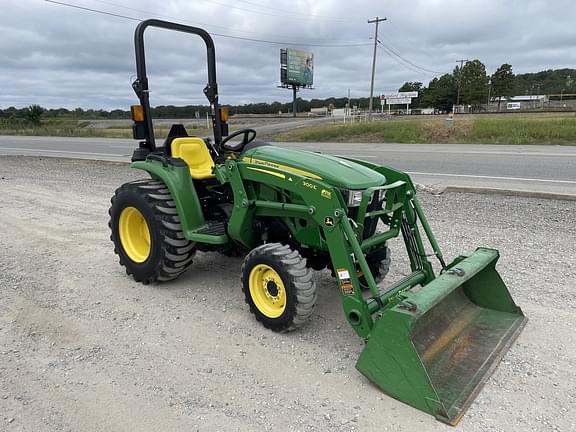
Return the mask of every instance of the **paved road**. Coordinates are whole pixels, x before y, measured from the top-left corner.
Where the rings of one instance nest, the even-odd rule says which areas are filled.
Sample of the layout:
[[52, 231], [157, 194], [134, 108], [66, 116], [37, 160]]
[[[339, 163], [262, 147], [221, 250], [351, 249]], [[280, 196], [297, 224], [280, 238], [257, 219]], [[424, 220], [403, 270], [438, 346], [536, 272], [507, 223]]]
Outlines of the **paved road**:
[[[510, 145], [380, 144], [302, 143], [279, 143], [279, 145], [350, 156], [396, 167], [410, 173], [417, 182], [440, 188], [449, 187], [484, 188], [566, 195], [576, 197], [576, 147], [566, 146], [514, 146]], [[134, 140], [86, 138], [29, 137], [0, 136], [0, 154], [38, 155], [119, 161], [128, 161], [135, 145]]]

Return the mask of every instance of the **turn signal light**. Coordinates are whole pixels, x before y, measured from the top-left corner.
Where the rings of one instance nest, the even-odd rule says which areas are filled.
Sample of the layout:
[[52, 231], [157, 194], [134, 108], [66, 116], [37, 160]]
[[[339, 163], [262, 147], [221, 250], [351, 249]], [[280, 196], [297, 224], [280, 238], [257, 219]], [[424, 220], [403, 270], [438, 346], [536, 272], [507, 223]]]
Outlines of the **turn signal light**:
[[220, 112], [220, 118], [222, 122], [227, 122], [229, 117], [229, 108], [227, 107], [221, 107], [219, 108]]
[[142, 105], [132, 105], [131, 108], [131, 112], [132, 120], [136, 122], [140, 122], [144, 121], [144, 110]]

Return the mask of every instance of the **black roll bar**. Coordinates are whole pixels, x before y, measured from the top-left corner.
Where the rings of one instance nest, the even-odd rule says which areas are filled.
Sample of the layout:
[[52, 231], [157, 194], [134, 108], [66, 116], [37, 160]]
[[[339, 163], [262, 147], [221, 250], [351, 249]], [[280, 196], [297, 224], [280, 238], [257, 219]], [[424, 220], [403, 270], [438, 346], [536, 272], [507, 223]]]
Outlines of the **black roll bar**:
[[154, 27], [198, 35], [204, 40], [207, 50], [208, 78], [208, 83], [204, 89], [204, 93], [209, 101], [211, 111], [215, 146], [219, 149], [222, 139], [222, 130], [219, 106], [218, 101], [218, 93], [216, 77], [216, 71], [215, 50], [214, 43], [210, 35], [204, 29], [155, 19], [151, 19], [140, 22], [135, 31], [134, 38], [137, 75], [137, 79], [133, 82], [132, 86], [142, 105], [144, 110], [144, 121], [146, 125], [147, 132], [146, 145], [151, 152], [156, 150], [155, 140], [152, 119], [150, 109], [148, 80], [146, 70], [146, 65], [144, 43], [144, 32], [149, 27]]

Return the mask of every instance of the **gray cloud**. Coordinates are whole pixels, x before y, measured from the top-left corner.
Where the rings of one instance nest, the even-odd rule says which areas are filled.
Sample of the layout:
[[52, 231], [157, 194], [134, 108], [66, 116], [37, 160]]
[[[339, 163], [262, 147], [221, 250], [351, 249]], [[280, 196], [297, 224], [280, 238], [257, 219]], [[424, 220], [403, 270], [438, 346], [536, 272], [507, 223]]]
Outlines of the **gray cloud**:
[[[300, 93], [304, 99], [346, 95], [349, 87], [353, 96], [368, 96], [372, 52], [371, 39], [374, 28], [365, 21], [377, 15], [389, 17], [380, 27], [382, 42], [413, 63], [431, 71], [450, 72], [459, 58], [478, 58], [486, 64], [489, 74], [504, 62], [511, 63], [517, 73], [576, 66], [576, 55], [571, 46], [576, 38], [576, 6], [572, 0], [507, 0], [419, 0], [359, 1], [299, 0], [288, 3], [253, 0], [249, 2], [226, 0], [166, 0], [162, 2], [127, 0], [64, 0], [82, 6], [140, 18], [156, 17], [204, 27], [212, 33], [222, 33], [241, 37], [291, 42], [291, 46], [309, 49], [315, 53], [315, 89]], [[55, 5], [41, 0], [2, 0], [0, 25], [0, 108], [37, 103], [47, 107], [125, 108], [136, 100], [129, 84], [135, 73], [132, 39], [136, 22]], [[290, 101], [291, 92], [279, 89], [279, 45], [225, 38], [215, 35], [221, 102], [232, 104], [269, 101]], [[146, 39], [153, 104], [193, 104], [206, 102], [201, 91], [206, 82], [205, 51], [199, 39], [152, 29]], [[375, 92], [395, 90], [405, 81], [421, 81], [427, 84], [434, 74], [400, 64], [394, 56], [379, 48]], [[332, 48], [299, 46], [303, 43], [330, 44], [366, 43], [362, 46]]]

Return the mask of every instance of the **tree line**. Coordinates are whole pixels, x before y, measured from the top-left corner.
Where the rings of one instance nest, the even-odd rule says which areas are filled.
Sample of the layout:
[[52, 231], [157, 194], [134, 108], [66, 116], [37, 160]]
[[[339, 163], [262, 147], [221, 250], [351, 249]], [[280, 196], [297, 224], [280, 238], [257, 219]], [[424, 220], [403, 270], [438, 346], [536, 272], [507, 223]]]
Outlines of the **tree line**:
[[497, 68], [491, 76], [487, 74], [485, 65], [479, 60], [468, 61], [461, 67], [457, 66], [452, 72], [432, 79], [426, 88], [422, 82], [406, 82], [400, 87], [399, 91], [419, 91], [419, 97], [413, 101], [413, 108], [432, 107], [439, 110], [449, 111], [458, 103], [476, 107], [486, 104], [489, 98], [500, 106], [502, 99], [510, 96], [571, 93], [576, 93], [576, 69], [549, 70], [536, 73], [530, 73], [515, 75], [512, 66], [506, 63]]
[[[503, 64], [491, 75], [487, 74], [485, 65], [479, 60], [475, 59], [455, 68], [452, 73], [433, 78], [426, 87], [420, 82], [405, 82], [398, 91], [419, 91], [419, 98], [413, 99], [412, 108], [433, 108], [443, 111], [450, 111], [456, 103], [477, 106], [485, 104], [488, 98], [499, 103], [507, 96], [522, 95], [576, 93], [576, 69], [561, 69], [514, 75], [511, 64]], [[47, 109], [35, 104], [25, 108], [10, 107], [5, 109], [0, 109], [0, 121], [25, 122], [38, 126], [42, 118], [86, 120], [91, 119], [130, 119], [130, 110], [115, 109], [110, 111], [78, 108], [71, 110], [65, 108]], [[368, 97], [362, 98], [331, 97], [324, 99], [297, 99], [298, 112], [308, 112], [312, 108], [332, 107], [340, 108], [357, 106], [362, 109], [368, 107]], [[180, 106], [166, 105], [152, 108], [153, 118], [205, 118], [209, 108], [204, 105], [194, 105]], [[229, 105], [231, 115], [238, 114], [274, 114], [291, 112], [292, 102], [273, 102], [271, 103], [255, 103], [239, 105]], [[377, 107], [378, 101], [375, 97], [374, 103]]]

